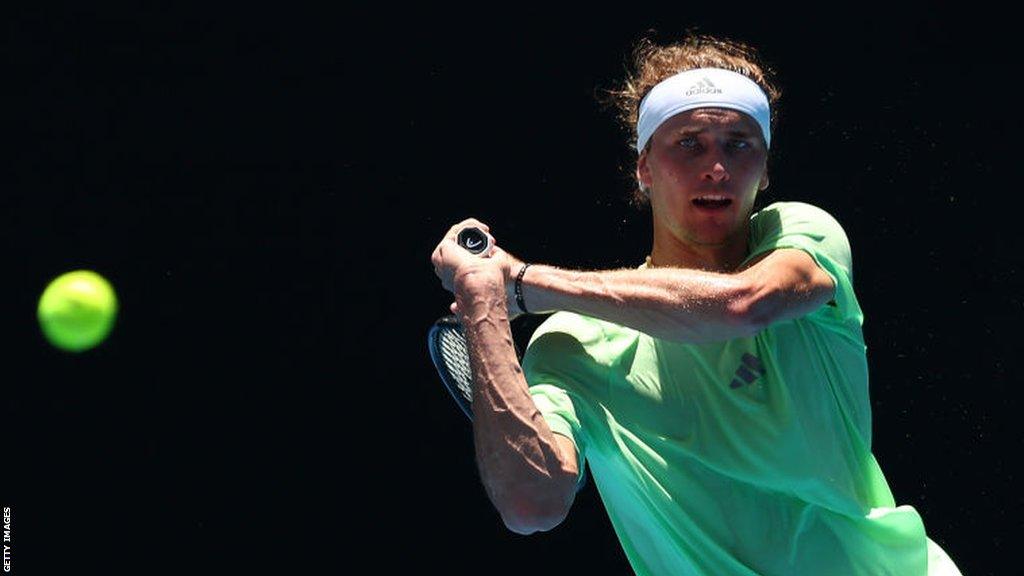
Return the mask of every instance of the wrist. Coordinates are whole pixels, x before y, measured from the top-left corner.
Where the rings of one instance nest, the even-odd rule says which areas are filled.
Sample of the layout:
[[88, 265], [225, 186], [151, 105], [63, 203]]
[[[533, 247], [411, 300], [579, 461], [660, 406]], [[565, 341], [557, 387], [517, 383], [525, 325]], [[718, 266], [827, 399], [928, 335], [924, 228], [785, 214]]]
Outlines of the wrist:
[[512, 286], [513, 290], [513, 297], [515, 300], [518, 311], [523, 314], [528, 314], [530, 313], [525, 302], [524, 294], [523, 292], [524, 288], [523, 284], [526, 272], [530, 265], [529, 263], [520, 263], [517, 274]]
[[501, 293], [505, 283], [502, 277], [489, 271], [481, 269], [471, 269], [456, 275], [454, 281], [456, 295], [461, 294], [468, 296], [479, 296], [497, 293]]

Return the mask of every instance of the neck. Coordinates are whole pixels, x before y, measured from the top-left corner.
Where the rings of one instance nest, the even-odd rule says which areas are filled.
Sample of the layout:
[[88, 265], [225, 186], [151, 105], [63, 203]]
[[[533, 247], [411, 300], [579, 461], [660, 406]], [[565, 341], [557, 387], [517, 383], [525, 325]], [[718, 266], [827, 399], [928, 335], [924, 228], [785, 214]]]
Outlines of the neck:
[[682, 241], [674, 236], [655, 233], [651, 254], [647, 259], [647, 267], [672, 267], [703, 270], [713, 272], [728, 273], [736, 271], [748, 254], [749, 226], [744, 226], [739, 234], [719, 244], [703, 244]]

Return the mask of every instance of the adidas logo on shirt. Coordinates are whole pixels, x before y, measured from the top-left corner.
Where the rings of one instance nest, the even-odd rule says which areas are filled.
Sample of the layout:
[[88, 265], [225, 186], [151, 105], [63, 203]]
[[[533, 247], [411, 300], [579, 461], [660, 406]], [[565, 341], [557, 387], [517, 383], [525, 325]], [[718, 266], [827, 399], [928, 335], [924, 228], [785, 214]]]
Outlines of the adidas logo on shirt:
[[735, 389], [752, 383], [766, 372], [764, 365], [757, 357], [745, 352], [741, 359], [742, 363], [736, 371], [733, 379], [730, 384], [730, 388]]

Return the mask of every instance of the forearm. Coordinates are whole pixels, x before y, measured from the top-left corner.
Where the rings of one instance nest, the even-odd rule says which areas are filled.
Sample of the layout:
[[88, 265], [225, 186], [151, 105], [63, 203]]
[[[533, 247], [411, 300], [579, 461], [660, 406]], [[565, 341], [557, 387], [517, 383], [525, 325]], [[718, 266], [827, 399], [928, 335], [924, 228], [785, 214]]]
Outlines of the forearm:
[[505, 300], [499, 287], [490, 294], [474, 296], [460, 294], [456, 295], [467, 340], [474, 379], [473, 412], [474, 447], [481, 477], [488, 494], [509, 528], [521, 534], [556, 525], [568, 510], [575, 487], [576, 470], [569, 470], [560, 454], [554, 435], [529, 395], [527, 384], [515, 351]]
[[542, 265], [531, 265], [523, 279], [523, 297], [528, 309], [535, 313], [565, 310], [597, 318], [635, 329], [653, 336], [669, 340], [691, 343], [715, 342], [754, 334], [748, 311], [755, 292], [751, 284], [742, 276], [678, 268], [659, 268], [598, 271], [577, 271]]

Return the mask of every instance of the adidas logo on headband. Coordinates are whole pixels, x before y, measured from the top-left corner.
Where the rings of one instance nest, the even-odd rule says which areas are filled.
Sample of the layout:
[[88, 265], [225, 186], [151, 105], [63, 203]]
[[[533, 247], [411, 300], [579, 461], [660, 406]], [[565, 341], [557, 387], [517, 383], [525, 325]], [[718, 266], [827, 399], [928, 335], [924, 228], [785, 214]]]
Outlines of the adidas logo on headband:
[[706, 76], [699, 81], [688, 88], [684, 95], [687, 96], [691, 96], [701, 94], [721, 94], [722, 90], [714, 85]]

